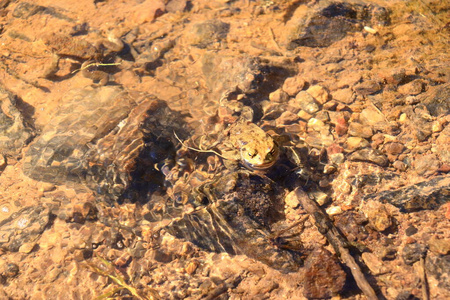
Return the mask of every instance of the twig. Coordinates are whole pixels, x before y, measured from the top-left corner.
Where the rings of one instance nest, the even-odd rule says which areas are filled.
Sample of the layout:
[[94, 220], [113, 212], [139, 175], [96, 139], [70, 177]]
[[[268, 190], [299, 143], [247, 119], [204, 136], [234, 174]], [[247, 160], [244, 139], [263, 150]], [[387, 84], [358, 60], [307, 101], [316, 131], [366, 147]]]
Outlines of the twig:
[[71, 72], [71, 74], [75, 73], [79, 71], [81, 71], [88, 68], [92, 66], [97, 66], [95, 67], [102, 66], [116, 66], [122, 64], [120, 63], [91, 63], [84, 66]]
[[191, 147], [187, 145], [179, 138], [175, 132], [174, 131], [174, 135], [177, 140], [186, 148], [190, 150], [202, 153], [212, 153], [224, 159], [226, 159], [226, 158], [222, 156], [222, 155], [215, 151], [210, 149], [211, 150], [204, 150]]
[[340, 257], [343, 262], [348, 266], [358, 286], [364, 294], [369, 300], [377, 300], [378, 298], [375, 292], [365, 278], [360, 268], [348, 250], [348, 242], [339, 232], [327, 215], [318, 205], [315, 201], [311, 200], [305, 192], [301, 188], [297, 188], [295, 191], [297, 197], [305, 211], [315, 219], [316, 225], [320, 233], [324, 235]]
[[428, 283], [426, 274], [425, 263], [425, 257], [422, 257], [420, 258], [421, 272], [422, 290], [422, 294], [423, 300], [427, 300], [431, 299], [429, 297]]

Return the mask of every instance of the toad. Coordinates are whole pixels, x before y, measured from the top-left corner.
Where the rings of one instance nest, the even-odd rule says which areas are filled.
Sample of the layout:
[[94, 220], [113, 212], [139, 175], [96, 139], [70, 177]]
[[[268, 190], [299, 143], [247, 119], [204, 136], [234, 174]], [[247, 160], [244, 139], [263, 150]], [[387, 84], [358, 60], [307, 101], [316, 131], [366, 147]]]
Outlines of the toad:
[[189, 147], [182, 143], [186, 148], [200, 152], [211, 152], [216, 154], [224, 159], [224, 164], [230, 168], [240, 163], [247, 168], [251, 170], [266, 170], [273, 166], [279, 157], [280, 150], [278, 145], [273, 138], [262, 129], [255, 124], [246, 120], [240, 119], [231, 125], [218, 135], [211, 134], [211, 135], [200, 136], [199, 149]]
[[216, 147], [221, 151], [221, 156], [228, 160], [238, 161], [250, 170], [264, 170], [270, 168], [277, 161], [279, 154], [279, 147], [271, 136], [255, 124], [248, 121], [240, 120], [229, 127], [226, 132], [224, 141]]

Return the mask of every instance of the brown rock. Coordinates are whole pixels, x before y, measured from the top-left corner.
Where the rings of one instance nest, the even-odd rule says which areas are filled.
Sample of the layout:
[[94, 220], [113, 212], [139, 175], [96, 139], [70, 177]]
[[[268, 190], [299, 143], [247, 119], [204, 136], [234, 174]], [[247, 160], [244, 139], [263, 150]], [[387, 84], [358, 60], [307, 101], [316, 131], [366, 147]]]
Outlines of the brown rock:
[[354, 102], [356, 96], [354, 92], [349, 88], [345, 88], [347, 89], [342, 89], [332, 92], [332, 98], [336, 100], [346, 104], [350, 104]]
[[338, 136], [342, 136], [346, 134], [348, 130], [348, 123], [346, 119], [342, 117], [336, 120], [336, 124], [335, 129], [336, 133]]
[[393, 163], [393, 167], [400, 171], [406, 171], [407, 167], [407, 165], [401, 161], [399, 160], [397, 160]]
[[368, 146], [369, 146], [369, 142], [365, 139], [360, 137], [349, 137], [346, 142], [344, 146], [344, 148], [348, 151], [352, 151], [360, 148], [364, 148]]
[[335, 257], [326, 249], [319, 249], [312, 252], [305, 261], [305, 268], [303, 284], [304, 284], [304, 296], [309, 299], [326, 298], [332, 297], [340, 292], [344, 286], [346, 281], [346, 274], [343, 270]]
[[384, 272], [386, 268], [385, 269], [384, 264], [382, 260], [378, 258], [375, 254], [369, 252], [365, 252], [362, 254], [362, 258], [364, 262], [370, 270], [373, 275], [378, 275]]
[[304, 79], [303, 79], [298, 76], [294, 77], [291, 77], [286, 79], [282, 87], [282, 90], [286, 92], [289, 96], [294, 96], [298, 94], [304, 87], [306, 83]]
[[438, 254], [442, 255], [446, 255], [450, 254], [450, 240], [449, 238], [445, 238], [439, 239], [435, 236], [433, 236], [428, 242], [428, 246], [430, 250]]
[[378, 165], [383, 167], [388, 165], [388, 161], [387, 157], [378, 150], [372, 149], [362, 149], [355, 152], [350, 155], [349, 159], [353, 161], [364, 161], [374, 163]]
[[424, 87], [424, 83], [420, 80], [415, 80], [399, 87], [398, 90], [401, 93], [407, 95], [417, 95], [423, 92]]
[[392, 224], [392, 218], [390, 214], [386, 208], [385, 204], [372, 200], [367, 201], [361, 208], [369, 222], [370, 226], [377, 231], [381, 232], [389, 228]]
[[356, 93], [363, 96], [370, 95], [374, 94], [378, 92], [382, 89], [381, 85], [378, 82], [370, 80], [368, 81], [366, 81], [355, 86], [354, 89]]
[[308, 93], [304, 91], [300, 91], [293, 100], [289, 102], [291, 103], [292, 102], [294, 107], [299, 107], [306, 112], [310, 114], [312, 114], [316, 113], [319, 109], [319, 107], [317, 103], [313, 97]]
[[284, 91], [280, 89], [277, 89], [277, 90], [269, 94], [269, 99], [274, 102], [276, 102], [283, 103], [288, 101], [289, 99], [289, 95]]
[[401, 154], [404, 150], [405, 148], [403, 144], [401, 143], [395, 142], [391, 142], [393, 143], [387, 143], [384, 147], [385, 151], [390, 155], [397, 155]]
[[416, 172], [420, 175], [424, 176], [428, 176], [433, 174], [438, 170], [440, 165], [438, 157], [434, 154], [430, 154], [426, 155], [420, 155], [415, 158], [414, 163], [414, 168]]
[[327, 102], [329, 98], [329, 94], [327, 90], [324, 87], [317, 85], [313, 86], [312, 86], [306, 90], [318, 103], [323, 104]]
[[373, 134], [372, 128], [369, 126], [363, 125], [359, 123], [353, 122], [349, 124], [348, 131], [349, 135], [359, 137], [366, 138], [370, 138]]
[[299, 116], [289, 111], [284, 111], [276, 120], [276, 122], [277, 126], [288, 125], [292, 124], [298, 120], [299, 118]]

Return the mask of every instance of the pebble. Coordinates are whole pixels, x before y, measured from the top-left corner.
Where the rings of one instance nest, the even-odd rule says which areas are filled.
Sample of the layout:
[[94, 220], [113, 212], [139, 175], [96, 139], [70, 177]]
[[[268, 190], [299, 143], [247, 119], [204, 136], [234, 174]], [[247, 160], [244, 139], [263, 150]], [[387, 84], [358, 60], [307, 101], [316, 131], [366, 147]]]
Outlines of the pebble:
[[433, 236], [428, 242], [428, 246], [430, 250], [438, 254], [442, 255], [446, 255], [450, 254], [450, 240], [449, 238], [445, 238], [439, 239], [435, 236]]
[[304, 91], [300, 91], [296, 96], [294, 101], [301, 109], [310, 114], [312, 114], [316, 113], [319, 109], [319, 107], [314, 98], [308, 93]]
[[299, 116], [289, 111], [284, 111], [276, 120], [276, 122], [277, 126], [288, 125], [290, 125], [294, 123], [299, 120]]
[[365, 139], [361, 137], [349, 137], [346, 142], [345, 141], [344, 148], [348, 151], [353, 151], [357, 149], [364, 148], [369, 146], [369, 142]]
[[327, 132], [329, 129], [329, 125], [327, 125], [322, 121], [318, 119], [314, 118], [310, 118], [308, 122], [308, 129], [311, 129], [318, 132]]
[[409, 226], [409, 227], [405, 229], [405, 233], [407, 236], [411, 236], [417, 233], [418, 231], [418, 229], [412, 225]]
[[348, 123], [346, 119], [342, 117], [336, 120], [336, 124], [335, 129], [336, 133], [338, 136], [342, 136], [345, 135], [348, 131]]
[[353, 103], [356, 97], [355, 93], [349, 88], [344, 88], [346, 89], [342, 89], [332, 92], [332, 98], [336, 100], [345, 104], [349, 104]]
[[386, 119], [384, 115], [377, 109], [371, 106], [369, 106], [361, 111], [359, 118], [360, 122], [365, 125], [375, 126], [386, 125]]
[[369, 225], [374, 229], [379, 232], [381, 232], [387, 229], [392, 226], [392, 218], [385, 205], [378, 201], [370, 200], [363, 204], [361, 209], [369, 221]]
[[329, 155], [329, 158], [331, 162], [338, 165], [344, 162], [345, 161], [345, 157], [343, 153], [337, 153]]
[[348, 128], [348, 134], [352, 136], [360, 137], [364, 138], [368, 138], [372, 137], [373, 133], [372, 128], [369, 126], [364, 125], [356, 122], [351, 122]]
[[407, 265], [411, 265], [420, 260], [420, 259], [424, 254], [427, 248], [423, 245], [418, 243], [413, 243], [411, 244], [407, 244], [403, 249], [402, 254], [401, 254], [404, 261]]
[[406, 171], [406, 170], [408, 166], [403, 162], [399, 160], [397, 160], [393, 162], [393, 167], [398, 170], [401, 171]]
[[399, 68], [391, 71], [389, 76], [386, 79], [387, 83], [394, 84], [400, 84], [406, 81], [407, 77], [406, 74], [406, 70], [403, 68]]
[[341, 207], [339, 206], [331, 206], [326, 209], [326, 213], [330, 216], [332, 216], [340, 214], [343, 212]]
[[300, 118], [306, 121], [312, 118], [312, 115], [302, 110], [300, 110], [297, 114]]
[[433, 174], [439, 169], [440, 165], [437, 155], [433, 154], [428, 154], [426, 155], [420, 155], [416, 156], [413, 165], [416, 172], [420, 175], [424, 176], [428, 176]]
[[378, 92], [382, 89], [382, 87], [378, 82], [371, 80], [358, 84], [354, 87], [355, 92], [360, 95], [365, 96], [374, 94]]
[[404, 150], [405, 148], [403, 144], [398, 142], [391, 142], [393, 143], [389, 143], [385, 144], [384, 149], [385, 150], [387, 154], [393, 155], [397, 155], [401, 154]]
[[305, 80], [298, 76], [294, 76], [296, 77], [290, 77], [286, 79], [282, 87], [282, 90], [288, 94], [290, 96], [294, 96], [298, 94], [304, 87], [306, 83]]
[[6, 167], [7, 163], [6, 157], [4, 155], [0, 154], [0, 169], [2, 169]]
[[354, 161], [364, 161], [374, 163], [382, 167], [384, 167], [388, 165], [388, 158], [382, 153], [378, 150], [374, 149], [362, 149], [355, 152], [350, 155], [349, 160]]
[[291, 191], [286, 197], [285, 200], [285, 206], [291, 208], [295, 209], [296, 208], [300, 205], [300, 203], [297, 196], [295, 191]]
[[362, 254], [362, 258], [364, 262], [370, 270], [373, 276], [374, 275], [378, 275], [385, 272], [385, 269], [383, 261], [376, 256], [375, 254], [369, 252], [365, 252]]
[[335, 257], [326, 249], [321, 248], [315, 250], [309, 255], [305, 261], [305, 269], [303, 276], [302, 283], [304, 287], [304, 296], [309, 299], [318, 299], [329, 298], [339, 293], [343, 288], [346, 282], [346, 274]]
[[202, 49], [207, 47], [217, 42], [224, 40], [227, 36], [229, 31], [230, 25], [217, 19], [214, 19], [194, 24], [190, 33], [189, 39], [188, 43]]
[[269, 94], [269, 99], [274, 102], [281, 103], [287, 102], [289, 100], [289, 96], [286, 92], [281, 89], [278, 89], [273, 92]]
[[398, 88], [398, 92], [399, 92], [405, 95], [417, 95], [423, 92], [424, 87], [424, 83], [420, 80], [415, 80], [403, 85]]
[[324, 87], [317, 85], [313, 86], [312, 86], [305, 91], [310, 94], [317, 102], [323, 105], [324, 104], [327, 102], [330, 96], [328, 92]]

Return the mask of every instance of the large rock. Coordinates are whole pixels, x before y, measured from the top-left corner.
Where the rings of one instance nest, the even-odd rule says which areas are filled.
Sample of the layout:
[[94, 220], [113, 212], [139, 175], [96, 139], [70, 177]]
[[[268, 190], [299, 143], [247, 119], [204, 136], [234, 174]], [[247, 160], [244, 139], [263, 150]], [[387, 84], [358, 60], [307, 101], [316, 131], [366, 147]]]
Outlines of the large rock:
[[24, 146], [29, 143], [34, 136], [34, 131], [30, 125], [26, 123], [23, 116], [16, 106], [17, 102], [17, 98], [13, 95], [5, 90], [0, 85], [0, 154], [8, 156], [17, 157]]
[[369, 24], [373, 26], [379, 24], [384, 25], [389, 23], [389, 13], [385, 8], [369, 4], [365, 4], [349, 2], [319, 1], [314, 7], [306, 9], [305, 6], [299, 6], [293, 17], [288, 23], [288, 34], [286, 42], [286, 46], [290, 51], [299, 46], [316, 47], [327, 47], [345, 37], [348, 32], [353, 32], [360, 31], [363, 25]]
[[134, 192], [124, 196], [132, 198], [140, 193], [146, 193], [153, 190], [162, 183], [163, 176], [154, 165], [174, 155], [175, 131], [182, 137], [186, 136], [182, 117], [168, 108], [165, 102], [146, 94], [133, 96], [118, 87], [103, 87], [95, 89], [75, 89], [63, 97], [60, 109], [52, 116], [52, 122], [43, 128], [41, 136], [31, 144], [24, 158], [23, 170], [26, 175], [34, 179], [63, 185], [68, 182], [82, 182], [99, 193], [117, 200], [132, 185]]

